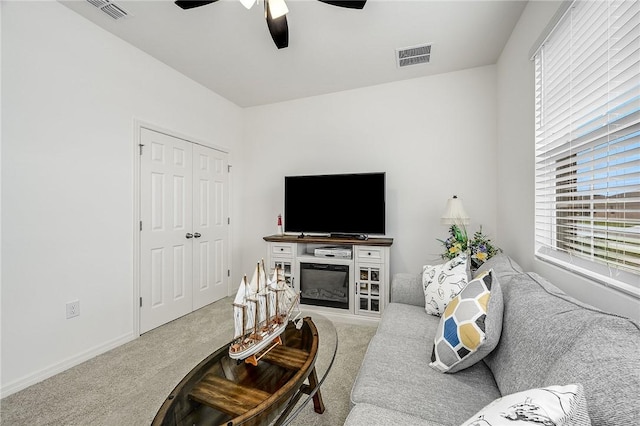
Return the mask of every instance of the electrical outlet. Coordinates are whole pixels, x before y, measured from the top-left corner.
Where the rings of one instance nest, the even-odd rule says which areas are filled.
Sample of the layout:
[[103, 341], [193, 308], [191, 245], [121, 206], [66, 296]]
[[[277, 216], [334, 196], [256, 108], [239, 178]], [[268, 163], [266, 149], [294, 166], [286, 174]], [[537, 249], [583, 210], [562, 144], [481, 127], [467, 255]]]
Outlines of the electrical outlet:
[[74, 300], [76, 301], [68, 302], [66, 305], [66, 317], [67, 319], [79, 316], [80, 313], [79, 308], [79, 300]]

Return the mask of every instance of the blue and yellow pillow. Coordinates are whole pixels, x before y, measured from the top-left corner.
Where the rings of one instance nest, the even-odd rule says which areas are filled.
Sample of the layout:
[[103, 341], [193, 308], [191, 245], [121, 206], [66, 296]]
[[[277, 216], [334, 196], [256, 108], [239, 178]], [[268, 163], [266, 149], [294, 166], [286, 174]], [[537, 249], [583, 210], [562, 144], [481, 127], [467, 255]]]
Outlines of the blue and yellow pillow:
[[502, 293], [499, 284], [492, 270], [480, 275], [468, 283], [464, 289], [454, 298], [449, 302], [442, 315], [435, 337], [430, 366], [442, 372], [452, 373], [469, 367], [482, 359], [496, 347], [500, 338], [502, 327], [503, 305]]

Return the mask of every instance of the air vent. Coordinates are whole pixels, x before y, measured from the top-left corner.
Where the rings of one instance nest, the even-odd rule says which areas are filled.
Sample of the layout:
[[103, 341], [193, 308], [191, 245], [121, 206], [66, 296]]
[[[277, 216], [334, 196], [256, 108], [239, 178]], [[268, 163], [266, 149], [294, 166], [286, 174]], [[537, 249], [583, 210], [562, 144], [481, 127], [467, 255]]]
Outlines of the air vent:
[[121, 7], [112, 2], [108, 0], [88, 0], [86, 1], [98, 8], [103, 12], [115, 20], [125, 17], [129, 16], [129, 13]]
[[406, 48], [396, 49], [396, 61], [398, 67], [403, 67], [420, 64], [425, 64], [430, 62], [431, 44], [423, 45], [408, 47]]
[[110, 2], [107, 0], [87, 0], [88, 2], [96, 7], [100, 8], [100, 7], [104, 6]]

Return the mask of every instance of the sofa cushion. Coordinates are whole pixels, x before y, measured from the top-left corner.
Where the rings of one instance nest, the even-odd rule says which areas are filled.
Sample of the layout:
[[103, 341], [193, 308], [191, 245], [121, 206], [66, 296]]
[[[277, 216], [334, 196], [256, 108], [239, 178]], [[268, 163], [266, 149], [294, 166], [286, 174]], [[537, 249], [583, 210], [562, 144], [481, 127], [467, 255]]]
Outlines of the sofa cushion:
[[591, 421], [589, 417], [583, 388], [581, 384], [573, 384], [564, 386], [553, 386], [537, 389], [531, 389], [499, 398], [485, 407], [465, 422], [462, 426], [475, 426], [479, 425], [506, 426], [516, 423], [528, 423], [559, 426], [591, 426]]
[[440, 318], [431, 315], [427, 315], [423, 307], [401, 303], [390, 303], [385, 309], [378, 325], [377, 333], [381, 333], [399, 336], [404, 336], [411, 339], [423, 339], [426, 341], [433, 338], [440, 319]]
[[423, 268], [422, 281], [425, 299], [425, 309], [428, 314], [438, 316], [442, 315], [447, 305], [467, 284], [469, 280], [470, 262], [466, 253], [463, 253], [458, 256], [444, 263], [436, 265], [425, 265]]
[[503, 325], [500, 342], [493, 352], [485, 358], [485, 362], [491, 369], [502, 394], [509, 394], [532, 388], [545, 387], [544, 376], [558, 359], [572, 346], [576, 338], [587, 327], [589, 314], [574, 304], [555, 297], [545, 291], [527, 274], [523, 273], [512, 277], [507, 283], [501, 282], [504, 301]]
[[[600, 425], [631, 424], [640, 424], [640, 406], [628, 402], [636, 400], [640, 392], [640, 328], [636, 322], [600, 311], [570, 297], [535, 273], [523, 273], [513, 276], [507, 283], [501, 282], [505, 304], [501, 339], [495, 350], [485, 358], [485, 362], [491, 369], [497, 384], [502, 394], [509, 394], [532, 388], [554, 385], [561, 383], [580, 383], [584, 386], [589, 412], [593, 422]], [[635, 423], [625, 421], [619, 419], [634, 419]]]
[[500, 338], [502, 324], [503, 302], [499, 283], [490, 270], [473, 280], [448, 304], [437, 328], [432, 353], [430, 366], [442, 372], [453, 373], [468, 367], [481, 360], [495, 348]]
[[347, 417], [344, 426], [387, 426], [391, 425], [422, 426], [448, 426], [442, 423], [429, 421], [401, 412], [384, 408], [366, 403], [359, 403], [352, 408]]
[[[391, 410], [395, 410], [436, 423], [449, 424], [459, 424], [500, 395], [489, 369], [481, 362], [454, 375], [444, 375], [427, 366], [433, 335], [428, 339], [418, 338], [414, 339], [385, 333], [377, 333], [371, 340], [351, 393], [351, 400], [353, 404], [367, 403]], [[424, 317], [429, 316], [423, 311]], [[436, 322], [439, 318], [432, 317]]]
[[400, 303], [422, 307], [424, 312], [425, 297], [421, 282], [422, 278], [422, 272], [418, 272], [416, 273], [398, 273], [394, 274], [390, 290], [390, 301], [394, 303]]
[[491, 258], [482, 264], [475, 272], [475, 277], [482, 273], [492, 270], [502, 284], [508, 281], [510, 278], [523, 273], [524, 271], [520, 265], [507, 255], [501, 252]]

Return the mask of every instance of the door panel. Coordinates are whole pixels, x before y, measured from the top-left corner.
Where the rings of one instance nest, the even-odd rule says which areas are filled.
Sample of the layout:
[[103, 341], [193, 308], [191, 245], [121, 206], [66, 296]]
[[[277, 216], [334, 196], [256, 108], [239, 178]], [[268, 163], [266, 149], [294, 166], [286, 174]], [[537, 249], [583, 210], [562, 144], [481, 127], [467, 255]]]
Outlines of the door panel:
[[143, 146], [140, 177], [141, 193], [140, 206], [142, 226], [140, 245], [141, 255], [140, 294], [142, 298], [140, 321], [140, 329], [142, 333], [188, 313], [192, 311], [193, 244], [186, 237], [187, 232], [192, 232], [192, 144], [180, 139], [145, 129], [141, 129], [141, 142]]
[[228, 289], [227, 282], [228, 263], [227, 258], [228, 236], [228, 208], [226, 187], [228, 187], [227, 154], [198, 145], [194, 145], [194, 172], [193, 176], [194, 186], [193, 204], [194, 220], [194, 232], [202, 235], [194, 241], [194, 273], [193, 290], [194, 310], [227, 296]]

